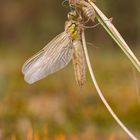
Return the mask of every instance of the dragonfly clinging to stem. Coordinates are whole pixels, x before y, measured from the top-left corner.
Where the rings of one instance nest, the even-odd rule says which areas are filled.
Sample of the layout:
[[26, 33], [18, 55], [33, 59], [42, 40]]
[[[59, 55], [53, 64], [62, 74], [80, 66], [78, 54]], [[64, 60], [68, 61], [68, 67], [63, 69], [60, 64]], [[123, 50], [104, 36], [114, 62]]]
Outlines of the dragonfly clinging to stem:
[[140, 64], [136, 57], [135, 56], [116, 29], [110, 21], [98, 8], [94, 3], [96, 1], [86, 0], [69, 0], [70, 5], [73, 10], [68, 14], [68, 20], [65, 24], [65, 28], [64, 32], [63, 32], [58, 35], [50, 42], [40, 51], [28, 60], [25, 63], [22, 68], [22, 71], [25, 77], [25, 81], [26, 81], [31, 84], [37, 81], [42, 79], [51, 74], [58, 71], [66, 66], [71, 60], [73, 61], [76, 80], [78, 84], [80, 86], [84, 85], [86, 78], [86, 61], [93, 81], [100, 97], [107, 108], [111, 114], [121, 127], [129, 134], [131, 138], [136, 139], [122, 123], [114, 113], [111, 108], [106, 101], [97, 83], [93, 72], [91, 66], [88, 56], [85, 39], [84, 30], [85, 20], [89, 21], [90, 20], [94, 22], [95, 18], [96, 17], [99, 22], [106, 30], [115, 41], [129, 58], [138, 70], [139, 72], [140, 70]]
[[72, 60], [74, 65], [75, 76], [77, 81], [78, 85], [82, 86], [85, 82], [86, 77], [85, 74], [86, 64], [81, 38], [81, 32], [82, 28], [81, 23], [82, 18], [75, 12], [77, 11], [70, 11], [68, 15], [68, 20], [65, 24], [65, 28], [64, 32], [63, 32], [58, 35], [40, 51], [28, 60], [25, 63], [22, 68], [22, 71], [25, 77], [25, 81], [31, 84], [39, 80], [44, 78], [49, 75], [63, 68]]

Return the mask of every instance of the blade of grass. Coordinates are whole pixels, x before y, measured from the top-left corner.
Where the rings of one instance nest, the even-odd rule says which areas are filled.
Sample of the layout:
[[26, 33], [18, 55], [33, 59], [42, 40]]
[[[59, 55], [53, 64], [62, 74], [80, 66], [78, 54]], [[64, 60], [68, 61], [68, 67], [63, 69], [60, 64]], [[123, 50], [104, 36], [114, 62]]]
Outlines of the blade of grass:
[[102, 93], [102, 92], [99, 87], [97, 82], [92, 68], [91, 65], [87, 49], [86, 44], [84, 30], [82, 32], [82, 41], [85, 54], [87, 64], [91, 77], [92, 80], [94, 85], [95, 85], [95, 87], [99, 96], [109, 112], [116, 121], [121, 128], [129, 135], [127, 136], [131, 136], [129, 137], [134, 140], [138, 140], [127, 128], [120, 120], [117, 116], [113, 111], [111, 107], [109, 105]]
[[92, 6], [96, 12], [96, 17], [99, 22], [107, 32], [117, 44], [127, 56], [131, 61], [138, 71], [140, 72], [140, 63], [136, 56], [134, 54], [129, 47], [120, 34], [111, 22], [94, 3], [90, 0], [88, 0], [89, 2]]

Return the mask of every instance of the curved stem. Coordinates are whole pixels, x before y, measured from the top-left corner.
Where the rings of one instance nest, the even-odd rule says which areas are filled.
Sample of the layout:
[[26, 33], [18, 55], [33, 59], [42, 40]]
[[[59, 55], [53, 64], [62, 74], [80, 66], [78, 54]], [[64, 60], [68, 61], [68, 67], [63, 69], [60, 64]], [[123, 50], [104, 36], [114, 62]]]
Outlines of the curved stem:
[[90, 4], [96, 12], [96, 17], [99, 22], [107, 32], [117, 44], [122, 50], [131, 61], [138, 71], [140, 72], [140, 63], [136, 56], [134, 54], [125, 41], [121, 35], [112, 23], [103, 13], [95, 4], [95, 3], [90, 0], [88, 0]]
[[97, 82], [92, 68], [91, 65], [87, 49], [86, 44], [84, 30], [82, 32], [82, 41], [84, 50], [87, 63], [90, 74], [92, 79], [93, 83], [94, 84], [98, 94], [104, 104], [109, 112], [116, 121], [121, 128], [129, 135], [131, 139], [135, 140], [139, 140], [127, 129], [128, 128], [124, 126], [126, 125], [124, 125], [113, 111], [103, 95], [99, 87]]

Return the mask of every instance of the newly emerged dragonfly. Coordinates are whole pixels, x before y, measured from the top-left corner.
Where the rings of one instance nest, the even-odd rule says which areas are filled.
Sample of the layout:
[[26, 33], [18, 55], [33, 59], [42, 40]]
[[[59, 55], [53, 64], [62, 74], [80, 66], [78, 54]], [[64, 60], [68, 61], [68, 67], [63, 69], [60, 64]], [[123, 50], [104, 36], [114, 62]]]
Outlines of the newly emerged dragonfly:
[[114, 26], [110, 20], [110, 19], [107, 18], [102, 12], [95, 4], [95, 0], [69, 0], [69, 3], [71, 7], [75, 8], [78, 12], [83, 14], [83, 16], [84, 16], [89, 20], [90, 20], [94, 22], [95, 18], [96, 17], [99, 22], [112, 38], [122, 50], [127, 56], [131, 61], [138, 71], [140, 72], [140, 63], [136, 56], [134, 54], [129, 47], [120, 34]]
[[71, 11], [68, 15], [68, 21], [66, 21], [65, 26], [65, 31], [59, 34], [40, 51], [28, 60], [27, 60], [23, 66], [22, 71], [25, 77], [24, 76], [25, 81], [31, 84], [41, 79], [42, 79], [51, 74], [58, 71], [66, 66], [71, 60], [73, 61], [75, 74], [76, 79], [77, 83], [81, 86], [85, 83], [85, 78], [86, 80], [85, 73], [86, 63], [81, 38], [81, 33], [82, 29], [81, 22], [81, 18], [75, 11]]

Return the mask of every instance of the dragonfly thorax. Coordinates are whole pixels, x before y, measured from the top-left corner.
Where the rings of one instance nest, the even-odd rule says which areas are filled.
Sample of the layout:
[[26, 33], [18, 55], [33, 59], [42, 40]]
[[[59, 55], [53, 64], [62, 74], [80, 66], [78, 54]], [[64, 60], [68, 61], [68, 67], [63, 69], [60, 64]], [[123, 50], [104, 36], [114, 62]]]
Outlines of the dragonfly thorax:
[[79, 24], [78, 22], [74, 21], [67, 21], [65, 25], [65, 30], [69, 35], [72, 41], [75, 40], [79, 39], [78, 40], [80, 39], [81, 32], [81, 28], [80, 30], [78, 23]]

